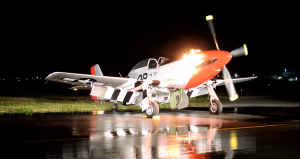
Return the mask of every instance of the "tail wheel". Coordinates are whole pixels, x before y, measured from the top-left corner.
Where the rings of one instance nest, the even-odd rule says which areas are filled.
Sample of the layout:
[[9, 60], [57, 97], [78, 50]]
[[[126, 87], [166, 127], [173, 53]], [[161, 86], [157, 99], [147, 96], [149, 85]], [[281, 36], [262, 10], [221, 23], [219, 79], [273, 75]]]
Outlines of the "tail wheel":
[[149, 101], [149, 105], [151, 105], [146, 109], [145, 113], [148, 119], [149, 118], [153, 118], [151, 117], [155, 116], [159, 114], [159, 108], [158, 104], [154, 101]]
[[118, 104], [116, 103], [114, 103], [112, 108], [113, 110], [117, 110], [118, 108]]
[[222, 108], [222, 103], [220, 101], [216, 100], [212, 100], [212, 102], [209, 106], [210, 113], [213, 114], [217, 114], [215, 115], [221, 114], [223, 107]]

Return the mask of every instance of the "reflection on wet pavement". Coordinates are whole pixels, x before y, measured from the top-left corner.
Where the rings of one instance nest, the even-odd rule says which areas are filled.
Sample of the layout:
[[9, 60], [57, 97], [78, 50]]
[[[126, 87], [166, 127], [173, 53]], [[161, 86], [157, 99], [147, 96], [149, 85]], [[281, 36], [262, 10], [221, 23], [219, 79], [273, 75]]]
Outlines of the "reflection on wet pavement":
[[[0, 145], [4, 144], [8, 145], [7, 148], [35, 149], [40, 152], [42, 151], [45, 158], [215, 158], [213, 157], [230, 159], [237, 155], [242, 156], [253, 155], [257, 155], [257, 141], [261, 143], [268, 142], [260, 135], [267, 135], [271, 132], [277, 132], [280, 136], [282, 133], [277, 130], [295, 130], [299, 133], [299, 123], [286, 123], [282, 124], [276, 123], [263, 122], [264, 117], [232, 114], [213, 116], [206, 114], [199, 115], [195, 113], [186, 112], [184, 113], [161, 113], [160, 119], [144, 119], [141, 113], [106, 113], [98, 111], [91, 114], [78, 115], [44, 116], [21, 117], [13, 119], [1, 118], [0, 126], [4, 125], [4, 122], [9, 124], [13, 131], [17, 131], [22, 132], [17, 140], [1, 140]], [[298, 144], [299, 149], [299, 142], [293, 143], [289, 142], [289, 144]], [[31, 144], [27, 145], [27, 140], [30, 140]], [[7, 132], [6, 137], [13, 133]], [[235, 117], [229, 121], [229, 117]], [[273, 144], [278, 145], [278, 143], [269, 143]], [[18, 141], [22, 138], [24, 141]], [[26, 134], [23, 138], [22, 134]], [[23, 139], [26, 135], [27, 139]], [[247, 121], [246, 118], [251, 119]]]
[[225, 158], [232, 158], [235, 150], [247, 149], [247, 153], [254, 153], [255, 151], [256, 142], [254, 132], [247, 132], [239, 131], [239, 136], [236, 130], [218, 131], [218, 128], [222, 128], [222, 120], [214, 119], [200, 118], [185, 116], [178, 117], [170, 115], [162, 115], [161, 120], [145, 119], [141, 122], [134, 122], [139, 116], [132, 115], [131, 117], [117, 119], [106, 116], [97, 116], [91, 126], [93, 130], [90, 136], [90, 143], [93, 148], [93, 155], [100, 156], [105, 156], [105, 158], [115, 157], [116, 158], [120, 157], [131, 158], [137, 157], [146, 158], [180, 157], [199, 157], [206, 158], [208, 153], [225, 153]]

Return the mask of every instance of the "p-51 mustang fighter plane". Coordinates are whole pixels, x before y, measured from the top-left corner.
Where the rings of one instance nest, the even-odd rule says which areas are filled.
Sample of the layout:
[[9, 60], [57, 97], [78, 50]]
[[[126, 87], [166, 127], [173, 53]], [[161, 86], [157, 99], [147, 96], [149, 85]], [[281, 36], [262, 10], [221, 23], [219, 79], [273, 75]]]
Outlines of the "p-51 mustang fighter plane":
[[[117, 109], [117, 102], [123, 102], [123, 105], [139, 105], [149, 118], [159, 114], [159, 107], [157, 103], [170, 103], [171, 108], [176, 108], [180, 109], [188, 107], [189, 99], [200, 95], [209, 94], [210, 100], [209, 111], [213, 114], [220, 114], [222, 111], [222, 105], [214, 90], [215, 86], [225, 85], [231, 101], [236, 100], [238, 97], [233, 83], [251, 80], [257, 77], [252, 77], [235, 79], [231, 79], [230, 74], [225, 65], [230, 61], [232, 57], [245, 55], [249, 54], [245, 45], [230, 52], [219, 50], [213, 26], [213, 17], [210, 15], [206, 17], [217, 48], [217, 50], [206, 51], [194, 50], [192, 49], [189, 55], [184, 55], [183, 59], [171, 63], [165, 64], [167, 58], [161, 57], [157, 60], [153, 58], [143, 60], [135, 65], [131, 70], [126, 78], [104, 76], [98, 64], [91, 67], [91, 75], [74, 73], [56, 72], [49, 74], [46, 78], [46, 80], [65, 83], [75, 85], [70, 89], [91, 89], [91, 95], [94, 100], [110, 100], [116, 103], [112, 106]], [[211, 80], [222, 71], [223, 76], [223, 80]]]

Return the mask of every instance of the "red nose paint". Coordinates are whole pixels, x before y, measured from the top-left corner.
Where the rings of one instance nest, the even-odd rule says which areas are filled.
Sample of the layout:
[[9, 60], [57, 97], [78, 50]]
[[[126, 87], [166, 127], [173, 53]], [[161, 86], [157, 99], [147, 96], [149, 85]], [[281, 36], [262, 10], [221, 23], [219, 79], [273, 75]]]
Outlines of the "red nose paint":
[[232, 56], [229, 52], [225, 51], [211, 50], [213, 51], [205, 51], [200, 53], [205, 57], [205, 59], [200, 65], [196, 66], [197, 73], [194, 73], [189, 81], [186, 86], [185, 89], [187, 89], [195, 87], [199, 85], [216, 76], [221, 70], [223, 65], [224, 66], [225, 65], [231, 60]]

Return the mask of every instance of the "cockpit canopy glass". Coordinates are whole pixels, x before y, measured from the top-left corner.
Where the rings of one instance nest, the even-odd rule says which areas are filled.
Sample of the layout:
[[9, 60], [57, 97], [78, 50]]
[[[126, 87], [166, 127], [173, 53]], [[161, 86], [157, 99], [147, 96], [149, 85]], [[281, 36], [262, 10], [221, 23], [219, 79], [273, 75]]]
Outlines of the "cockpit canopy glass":
[[157, 64], [156, 60], [152, 59], [149, 61], [149, 64], [148, 69], [156, 69], [157, 68]]
[[146, 58], [148, 59], [145, 59], [136, 64], [131, 70], [131, 71], [135, 70], [139, 68], [146, 67], [148, 64], [148, 62], [150, 58]]

